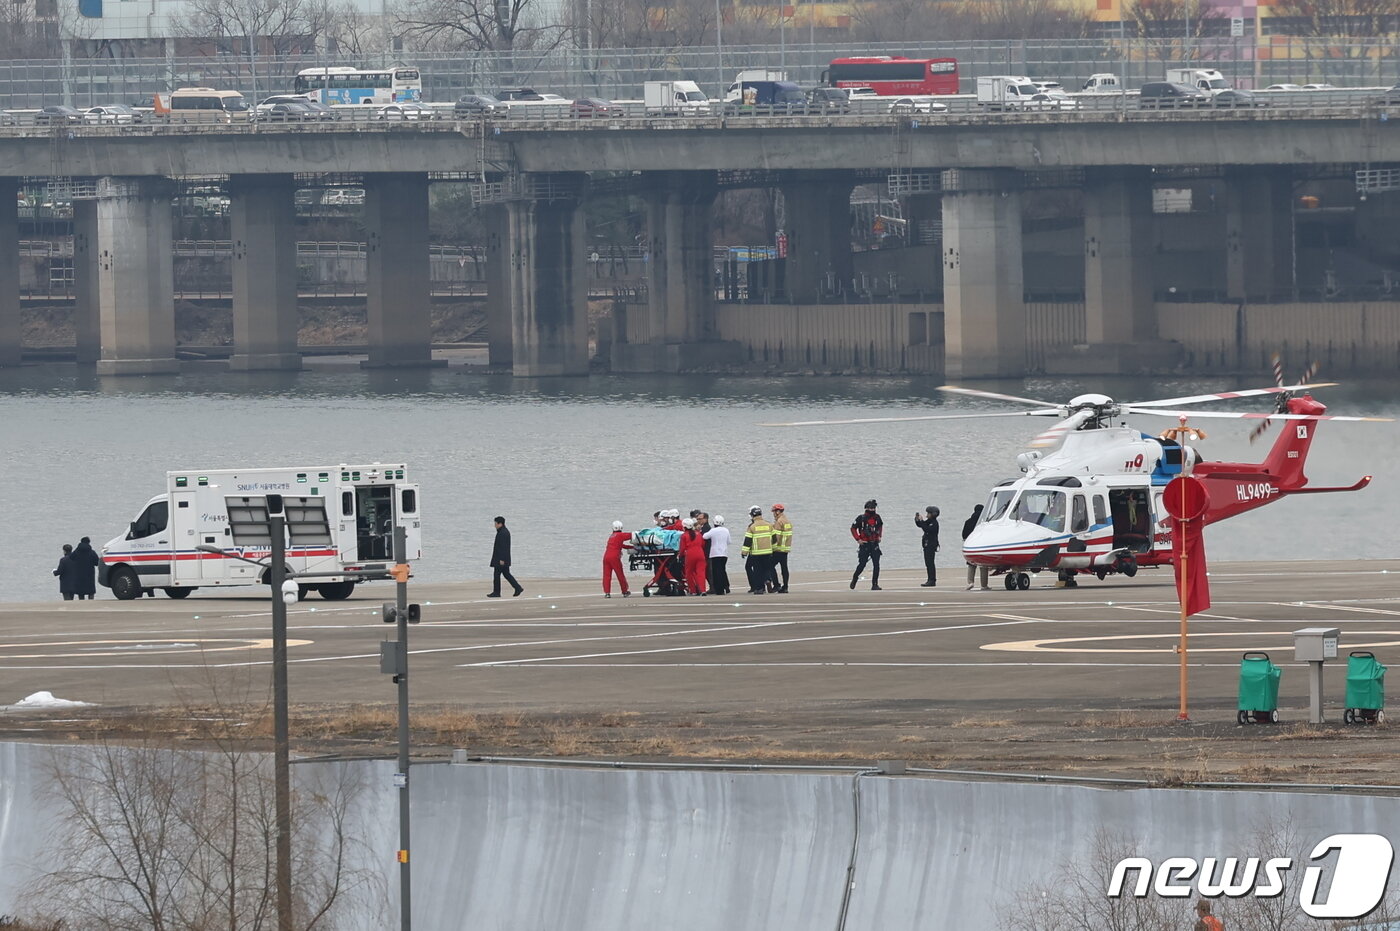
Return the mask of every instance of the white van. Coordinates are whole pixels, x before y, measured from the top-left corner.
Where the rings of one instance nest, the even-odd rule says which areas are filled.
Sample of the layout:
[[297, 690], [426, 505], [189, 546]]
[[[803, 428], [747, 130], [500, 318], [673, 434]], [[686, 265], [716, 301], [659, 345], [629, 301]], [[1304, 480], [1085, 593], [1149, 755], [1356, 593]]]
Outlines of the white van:
[[270, 539], [243, 530], [266, 526], [266, 495], [282, 495], [288, 519], [286, 567], [294, 572], [335, 573], [310, 579], [299, 588], [301, 596], [313, 590], [330, 601], [349, 597], [365, 572], [386, 570], [393, 561], [393, 528], [404, 527], [408, 559], [422, 556], [418, 486], [407, 481], [404, 463], [226, 470], [184, 470], [167, 473], [167, 491], [150, 499], [124, 534], [110, 540], [101, 548], [98, 580], [120, 600], [131, 600], [162, 588], [170, 598], [183, 598], [199, 587], [228, 587], [266, 584], [269, 578]]
[[212, 119], [225, 122], [247, 119], [249, 108], [247, 101], [240, 92], [202, 87], [179, 88], [168, 96], [172, 119]]

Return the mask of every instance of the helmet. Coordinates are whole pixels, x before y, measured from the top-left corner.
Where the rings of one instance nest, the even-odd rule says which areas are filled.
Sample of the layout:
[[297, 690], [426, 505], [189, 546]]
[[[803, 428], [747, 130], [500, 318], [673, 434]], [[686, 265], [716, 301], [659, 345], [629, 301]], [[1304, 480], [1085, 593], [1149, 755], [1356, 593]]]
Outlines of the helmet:
[[864, 504], [865, 509], [874, 509], [878, 506], [876, 500], [872, 498], [866, 501], [865, 506]]
[[695, 520], [688, 517], [682, 520], [682, 525], [684, 529], [693, 529], [695, 526]]
[[667, 509], [666, 516], [670, 518], [678, 518], [680, 513], [678, 509]]
[[935, 518], [939, 517], [940, 511], [938, 507], [930, 505], [925, 508], [925, 512]]
[[621, 531], [623, 528], [623, 522], [619, 521], [612, 521], [612, 529], [615, 531]]
[[760, 516], [762, 513], [762, 508], [758, 506], [752, 506], [749, 510], [749, 516]]
[[715, 526], [724, 526], [725, 521], [722, 515], [715, 515], [711, 522]]
[[771, 510], [776, 511], [785, 511], [785, 507], [782, 503], [778, 503], [771, 506]]

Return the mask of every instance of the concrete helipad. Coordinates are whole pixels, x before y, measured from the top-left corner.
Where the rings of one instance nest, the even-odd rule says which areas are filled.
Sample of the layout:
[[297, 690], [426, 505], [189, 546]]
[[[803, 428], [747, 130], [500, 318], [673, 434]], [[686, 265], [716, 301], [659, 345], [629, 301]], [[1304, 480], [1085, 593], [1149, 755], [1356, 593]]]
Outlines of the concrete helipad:
[[[886, 572], [881, 592], [849, 588], [846, 574], [800, 572], [789, 595], [604, 599], [595, 580], [523, 581], [524, 596], [486, 599], [484, 583], [410, 584], [411, 600], [423, 604], [424, 622], [410, 629], [412, 691], [415, 701], [464, 704], [476, 710], [793, 711], [849, 702], [882, 704], [915, 701], [961, 709], [1169, 707], [1176, 703], [1178, 610], [1171, 575], [1163, 570], [1057, 590], [1046, 573], [1027, 591], [964, 591], [962, 567], [947, 569], [939, 588], [921, 588], [914, 570]], [[45, 689], [62, 698], [121, 705], [174, 703], [181, 689], [209, 680], [211, 670], [233, 671], [257, 689], [270, 664], [270, 609], [264, 589], [170, 600], [161, 595], [134, 602], [62, 602], [0, 606], [0, 706]], [[1239, 656], [1246, 650], [1266, 650], [1281, 666], [1292, 667], [1292, 630], [1318, 625], [1342, 628], [1342, 650], [1371, 649], [1386, 663], [1400, 662], [1400, 560], [1347, 563], [1221, 564], [1212, 571], [1213, 608], [1190, 621], [1192, 702], [1233, 708]], [[349, 602], [309, 600], [289, 609], [292, 701], [338, 703], [392, 700], [393, 687], [378, 670], [379, 644], [393, 629], [380, 621], [380, 603], [393, 598], [392, 585], [363, 586]], [[1307, 679], [1297, 667], [1284, 676], [1285, 703], [1304, 704]], [[1335, 664], [1328, 696], [1341, 698], [1343, 659]]]

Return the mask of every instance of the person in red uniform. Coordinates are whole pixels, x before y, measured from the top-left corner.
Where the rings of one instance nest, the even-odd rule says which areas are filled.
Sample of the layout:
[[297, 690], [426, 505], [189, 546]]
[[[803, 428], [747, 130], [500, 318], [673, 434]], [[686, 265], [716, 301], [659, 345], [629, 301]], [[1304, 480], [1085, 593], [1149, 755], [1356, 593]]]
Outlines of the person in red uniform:
[[865, 503], [864, 512], [853, 521], [850, 530], [852, 537], [858, 544], [858, 563], [849, 586], [854, 590], [868, 562], [873, 565], [871, 590], [881, 591], [879, 584], [881, 548], [880, 543], [882, 538], [883, 522], [876, 509], [878, 504], [874, 498]]
[[617, 577], [623, 597], [630, 597], [630, 591], [622, 563], [622, 552], [624, 548], [630, 549], [632, 534], [623, 530], [622, 521], [613, 521], [612, 532], [608, 539], [603, 560], [603, 574], [602, 583], [605, 597], [611, 598], [611, 581], [613, 574]]
[[696, 529], [695, 519], [688, 518], [683, 521], [684, 528], [681, 535], [680, 549], [682, 554], [687, 589], [691, 595], [704, 595], [706, 591], [706, 583], [708, 564], [705, 548], [706, 542], [702, 533]]

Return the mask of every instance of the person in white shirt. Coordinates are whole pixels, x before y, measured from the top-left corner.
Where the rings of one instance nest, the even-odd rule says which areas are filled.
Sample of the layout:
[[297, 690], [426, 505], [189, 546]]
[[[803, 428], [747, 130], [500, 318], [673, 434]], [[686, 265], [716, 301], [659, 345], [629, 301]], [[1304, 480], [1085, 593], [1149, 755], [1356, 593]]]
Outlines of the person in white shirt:
[[730, 534], [721, 515], [714, 515], [711, 529], [702, 535], [709, 545], [709, 592], [718, 595], [726, 595], [730, 593], [730, 583], [727, 574], [727, 550], [730, 539]]

